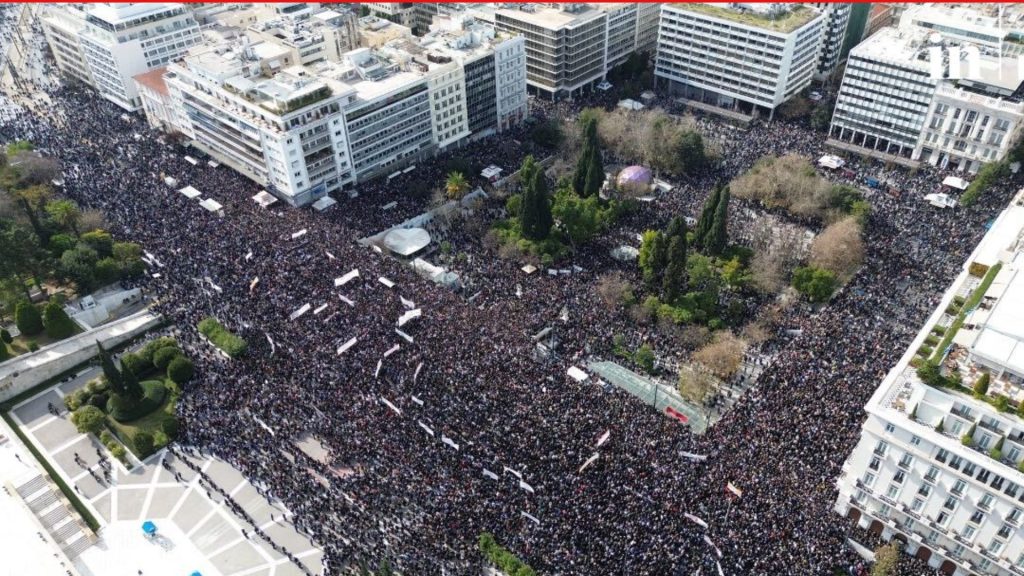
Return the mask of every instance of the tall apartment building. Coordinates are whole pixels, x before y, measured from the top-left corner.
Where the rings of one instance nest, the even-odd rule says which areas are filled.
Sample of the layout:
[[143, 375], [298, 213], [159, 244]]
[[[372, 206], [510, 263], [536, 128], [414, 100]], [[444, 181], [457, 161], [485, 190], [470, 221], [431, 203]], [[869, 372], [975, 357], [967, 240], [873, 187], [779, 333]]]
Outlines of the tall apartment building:
[[673, 93], [722, 108], [739, 108], [747, 111], [766, 110], [770, 117], [779, 105], [809, 86], [819, 66], [818, 56], [825, 33], [826, 16], [816, 9], [805, 5], [756, 4], [664, 4], [661, 13], [655, 71], [656, 79]]
[[110, 4], [94, 5], [79, 9], [72, 6], [53, 5], [42, 19], [43, 28], [62, 72], [92, 86], [104, 97], [127, 110], [138, 110], [141, 105], [132, 77], [162, 66], [179, 57], [189, 48], [201, 40], [199, 27], [183, 4]]
[[146, 110], [152, 125], [181, 132], [202, 150], [255, 181], [291, 205], [305, 205], [342, 188], [397, 169], [445, 149], [512, 126], [526, 117], [525, 40], [497, 35], [493, 28], [469, 19], [457, 19], [418, 40], [397, 39], [377, 49], [361, 48], [344, 53], [339, 61], [323, 60], [304, 65], [292, 51], [270, 42], [240, 37], [193, 48], [180, 62], [171, 63], [163, 77], [165, 91], [153, 77], [141, 76], [136, 80], [146, 97]]
[[624, 62], [631, 52], [652, 50], [654, 46], [652, 32], [657, 26], [657, 12], [654, 7], [629, 3], [596, 4], [564, 4], [553, 7], [522, 5], [517, 7], [494, 10], [494, 23], [498, 29], [513, 35], [521, 35], [526, 38], [527, 82], [532, 89], [552, 98], [569, 97], [604, 80], [610, 69]]
[[[995, 28], [978, 28], [980, 20], [965, 16], [960, 9], [948, 12], [918, 10], [912, 7], [903, 13], [901, 27], [881, 29], [850, 52], [830, 128], [830, 137], [850, 149], [868, 154], [887, 154], [975, 173], [986, 162], [1003, 159], [1019, 137], [1024, 117], [1024, 101], [1015, 61], [1000, 56]], [[965, 55], [971, 50], [977, 50], [977, 70], [972, 70], [974, 62]], [[950, 62], [949, 56], [959, 52], [963, 56]], [[957, 70], [962, 77], [958, 79], [949, 76]], [[967, 42], [963, 38], [973, 38], [981, 43]]]
[[290, 16], [283, 16], [258, 22], [248, 27], [247, 32], [250, 37], [277, 44], [289, 50], [292, 55], [292, 61], [304, 65], [325, 61], [340, 61], [342, 55], [359, 47], [360, 44], [356, 13], [342, 5], [336, 9], [319, 10], [304, 18], [300, 19]]
[[823, 35], [818, 58], [818, 66], [816, 77], [820, 79], [824, 79], [832, 75], [840, 61], [853, 6], [847, 3], [819, 2], [814, 4], [825, 16], [826, 20], [822, 30]]
[[[1024, 463], [1024, 317], [1024, 191], [994, 223], [907, 352], [889, 372], [868, 403], [860, 440], [841, 470], [835, 511], [887, 539], [905, 542], [905, 551], [954, 576], [978, 575], [1017, 576], [1024, 573]], [[938, 364], [938, 376], [914, 370], [928, 357]], [[984, 377], [989, 384], [971, 390]]]

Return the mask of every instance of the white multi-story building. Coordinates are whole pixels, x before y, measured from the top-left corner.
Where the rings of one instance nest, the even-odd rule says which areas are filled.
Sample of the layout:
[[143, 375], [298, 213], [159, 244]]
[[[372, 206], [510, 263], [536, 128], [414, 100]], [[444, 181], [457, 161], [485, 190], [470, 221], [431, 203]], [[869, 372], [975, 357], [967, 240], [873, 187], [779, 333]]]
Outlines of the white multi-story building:
[[[905, 355], [890, 371], [868, 403], [860, 440], [838, 477], [836, 511], [857, 521], [861, 527], [906, 543], [905, 551], [955, 576], [978, 574], [1005, 576], [1024, 574], [1024, 468], [1024, 389], [1024, 219], [1024, 191], [994, 223]], [[940, 365], [938, 376], [914, 370], [928, 359]], [[989, 380], [986, 390], [971, 391], [984, 373]]]
[[305, 65], [323, 61], [340, 61], [343, 54], [359, 47], [359, 34], [356, 13], [340, 5], [337, 9], [319, 10], [306, 17], [299, 19], [292, 16], [283, 16], [258, 22], [248, 27], [247, 32], [250, 37], [282, 46], [291, 52], [293, 62]]
[[724, 108], [764, 109], [772, 115], [777, 107], [807, 87], [818, 69], [818, 58], [827, 18], [820, 11], [807, 5], [758, 4], [664, 4], [661, 12], [655, 73], [656, 78], [671, 91], [689, 99]]
[[493, 11], [495, 27], [512, 35], [521, 35], [526, 39], [527, 82], [532, 89], [554, 98], [572, 95], [595, 85], [605, 79], [609, 70], [625, 61], [632, 52], [652, 51], [654, 44], [652, 30], [656, 29], [658, 14], [656, 7], [633, 3], [612, 3], [608, 4], [561, 4], [548, 7], [527, 5]]
[[822, 31], [823, 35], [819, 54], [816, 78], [821, 79], [829, 78], [836, 69], [839, 63], [853, 5], [849, 3], [819, 2], [813, 5], [823, 12], [826, 18]]
[[168, 65], [163, 87], [145, 74], [136, 78], [150, 123], [169, 131], [180, 131], [202, 150], [255, 181], [291, 205], [303, 205], [355, 183], [392, 171], [440, 151], [510, 127], [526, 118], [526, 79], [524, 39], [499, 36], [493, 28], [466, 17], [445, 23], [415, 42], [408, 39], [393, 40], [379, 49], [362, 48], [344, 53], [339, 61], [323, 60], [303, 66], [288, 47], [241, 36], [193, 48], [181, 61]]
[[43, 26], [55, 54], [61, 54], [55, 59], [63, 72], [94, 87], [104, 97], [129, 111], [141, 108], [141, 101], [135, 89], [134, 76], [162, 66], [179, 57], [189, 48], [201, 40], [199, 27], [183, 4], [111, 4], [92, 5], [80, 10], [72, 6], [54, 5], [42, 20]]
[[[990, 45], [1000, 32], [994, 28], [984, 35], [979, 29], [985, 23], [996, 25], [997, 18], [967, 17], [961, 8], [950, 11], [912, 8], [904, 11], [899, 28], [883, 28], [853, 49], [850, 53], [838, 95], [829, 136], [847, 149], [868, 154], [885, 154], [975, 173], [984, 163], [1003, 159], [1019, 138], [1024, 118], [1020, 79], [1015, 60], [1001, 55], [998, 47]], [[981, 44], [962, 41], [967, 37], [977, 39]], [[950, 61], [950, 54], [961, 56]]]

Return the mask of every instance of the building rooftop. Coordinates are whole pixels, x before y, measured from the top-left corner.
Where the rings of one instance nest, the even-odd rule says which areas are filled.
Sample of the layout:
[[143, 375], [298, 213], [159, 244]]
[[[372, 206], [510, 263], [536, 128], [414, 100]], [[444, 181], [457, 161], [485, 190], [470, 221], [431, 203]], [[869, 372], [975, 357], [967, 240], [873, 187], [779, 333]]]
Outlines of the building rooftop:
[[499, 15], [504, 15], [529, 24], [551, 30], [577, 26], [603, 16], [604, 12], [587, 6], [579, 11], [573, 12], [557, 8], [545, 8], [537, 9], [529, 5], [523, 5], [528, 9], [501, 9], [494, 12]]
[[683, 3], [672, 3], [671, 6], [677, 9], [696, 13], [736, 23], [782, 33], [790, 33], [813, 21], [820, 13], [815, 9], [801, 5], [738, 3], [731, 4]]
[[850, 55], [878, 61], [892, 62], [903, 66], [917, 68], [924, 71], [930, 71], [929, 62], [927, 58], [929, 45], [928, 41], [930, 34], [927, 30], [916, 28], [903, 29], [892, 27], [885, 27], [857, 45], [851, 50]]
[[175, 8], [181, 8], [183, 4], [171, 3], [102, 3], [90, 6], [86, 10], [87, 14], [111, 24], [115, 25], [142, 18], [162, 13]]

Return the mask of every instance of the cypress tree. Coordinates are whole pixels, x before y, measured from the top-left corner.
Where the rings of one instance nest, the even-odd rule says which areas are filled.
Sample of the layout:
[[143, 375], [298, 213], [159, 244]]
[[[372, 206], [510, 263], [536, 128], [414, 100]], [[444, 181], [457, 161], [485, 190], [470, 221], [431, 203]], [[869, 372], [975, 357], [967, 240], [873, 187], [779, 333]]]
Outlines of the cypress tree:
[[66, 338], [73, 334], [75, 329], [73, 321], [69, 317], [61, 306], [55, 302], [50, 302], [45, 306], [43, 316], [43, 322], [47, 336], [54, 340], [58, 340]]
[[121, 375], [122, 373], [123, 382], [125, 393], [130, 399], [137, 401], [143, 397], [144, 393], [136, 375], [131, 369], [123, 365]]
[[708, 233], [704, 238], [704, 249], [707, 254], [716, 256], [721, 254], [724, 250], [727, 244], [728, 238], [727, 230], [728, 210], [730, 195], [729, 189], [725, 188], [720, 193], [718, 203], [715, 210], [711, 228]]
[[11, 355], [7, 347], [7, 345], [4, 341], [0, 340], [0, 362], [8, 359]]
[[536, 227], [539, 216], [536, 211], [537, 204], [534, 198], [534, 190], [538, 168], [532, 156], [527, 156], [524, 160], [522, 168], [519, 174], [519, 178], [522, 190], [521, 194], [522, 198], [519, 219], [520, 217], [520, 230], [523, 236], [528, 238], [532, 238], [532, 232]]
[[41, 315], [38, 308], [30, 302], [26, 301], [22, 301], [17, 304], [15, 311], [15, 323], [21, 333], [26, 336], [33, 336], [43, 331], [43, 324]]
[[674, 237], [681, 236], [685, 238], [686, 230], [686, 224], [684, 219], [678, 216], [671, 219], [667, 229], [666, 230], [666, 234], [670, 239]]
[[687, 279], [686, 262], [686, 253], [687, 249], [685, 237], [676, 236], [670, 240], [668, 252], [668, 260], [662, 284], [662, 296], [666, 303], [674, 304], [679, 298], [685, 288]]
[[553, 225], [553, 220], [545, 172], [541, 169], [535, 173], [532, 189], [532, 199], [535, 206], [536, 219], [534, 233], [535, 239], [539, 240], [547, 238]]
[[593, 162], [592, 156], [596, 151], [597, 132], [596, 127], [596, 120], [591, 116], [587, 116], [582, 119], [583, 124], [582, 129], [582, 145], [572, 180], [573, 189], [579, 196], [586, 196], [587, 179]]
[[694, 244], [697, 246], [704, 246], [706, 237], [711, 229], [713, 223], [715, 210], [716, 210], [721, 191], [720, 187], [716, 185], [712, 192], [704, 203], [701, 214], [695, 227], [694, 234]]
[[596, 142], [592, 145], [589, 157], [583, 196], [588, 197], [599, 194], [605, 180], [605, 175], [602, 158]]
[[99, 341], [97, 341], [97, 347], [99, 351], [99, 355], [103, 372], [112, 390], [116, 394], [124, 395], [125, 391], [124, 381], [121, 374], [117, 369], [108, 353]]
[[658, 230], [652, 241], [649, 270], [645, 275], [648, 282], [655, 286], [661, 283], [667, 263], [669, 246], [669, 241], [665, 234]]

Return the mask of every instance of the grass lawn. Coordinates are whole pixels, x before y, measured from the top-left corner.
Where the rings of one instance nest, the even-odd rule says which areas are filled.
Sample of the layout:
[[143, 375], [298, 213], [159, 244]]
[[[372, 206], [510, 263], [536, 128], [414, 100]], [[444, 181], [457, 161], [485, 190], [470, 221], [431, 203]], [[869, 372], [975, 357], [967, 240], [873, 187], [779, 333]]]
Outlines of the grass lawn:
[[141, 460], [164, 446], [158, 442], [154, 442], [154, 448], [149, 454], [140, 454], [136, 452], [133, 439], [138, 432], [147, 431], [156, 438], [158, 433], [165, 435], [163, 426], [166, 421], [176, 421], [175, 412], [177, 402], [180, 395], [180, 388], [168, 379], [163, 382], [167, 389], [163, 401], [156, 409], [137, 419], [126, 422], [119, 422], [108, 415], [107, 420], [107, 427]]
[[[49, 338], [44, 332], [31, 337], [20, 335], [14, 338], [11, 344], [8, 345], [8, 349], [11, 351], [12, 357], [27, 353], [29, 352], [29, 343], [33, 341], [41, 348], [59, 341]], [[72, 335], [78, 334], [82, 332], [82, 328], [75, 323], [75, 330]]]

